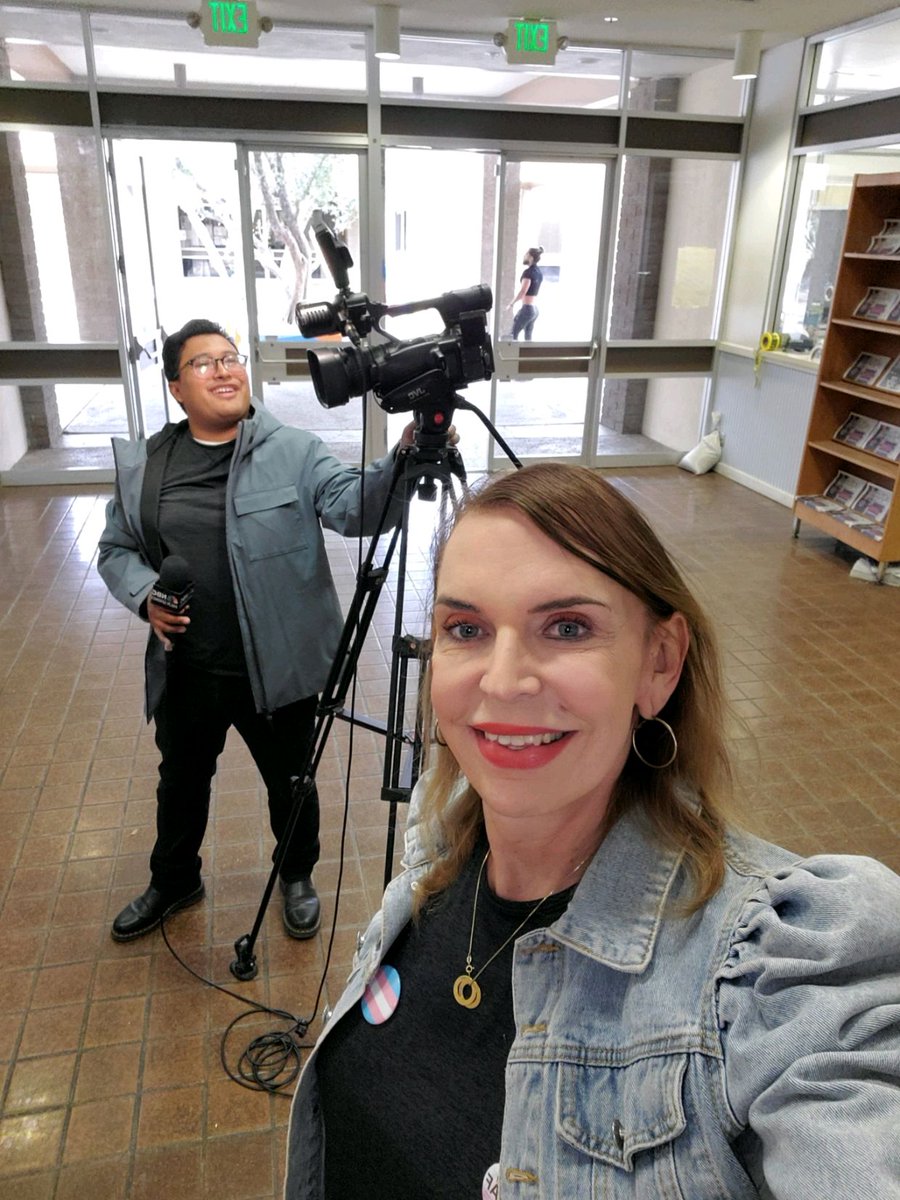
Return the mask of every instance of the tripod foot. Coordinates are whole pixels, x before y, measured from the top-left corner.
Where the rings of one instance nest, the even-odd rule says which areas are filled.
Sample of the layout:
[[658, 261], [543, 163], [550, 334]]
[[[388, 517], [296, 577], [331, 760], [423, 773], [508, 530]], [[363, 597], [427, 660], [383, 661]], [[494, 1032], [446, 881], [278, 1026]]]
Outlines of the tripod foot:
[[257, 962], [250, 943], [249, 935], [244, 935], [234, 943], [237, 958], [230, 965], [230, 971], [239, 981], [249, 981], [255, 978], [258, 973]]

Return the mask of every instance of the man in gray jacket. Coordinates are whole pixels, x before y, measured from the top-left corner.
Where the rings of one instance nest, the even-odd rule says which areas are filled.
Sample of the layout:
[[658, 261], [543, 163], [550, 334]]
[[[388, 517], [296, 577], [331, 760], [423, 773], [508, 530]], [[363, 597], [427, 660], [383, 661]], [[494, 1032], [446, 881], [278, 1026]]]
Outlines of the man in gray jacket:
[[[147, 719], [155, 718], [155, 738], [161, 757], [157, 795], [157, 838], [150, 860], [151, 884], [113, 920], [112, 938], [125, 942], [153, 930], [166, 914], [200, 901], [204, 895], [199, 851], [207, 824], [211, 781], [229, 728], [233, 724], [247, 745], [267, 787], [271, 828], [278, 844], [283, 840], [293, 807], [290, 777], [299, 775], [314, 731], [317, 695], [325, 685], [344, 623], [326, 555], [321, 523], [345, 536], [374, 533], [394, 475], [393, 454], [374, 462], [362, 473], [337, 461], [314, 434], [284, 425], [262, 407], [252, 408], [245, 357], [218, 324], [195, 319], [165, 340], [162, 362], [170, 391], [187, 416], [141, 442], [115, 439], [116, 493], [107, 508], [107, 524], [99, 544], [99, 571], [114, 597], [151, 624], [145, 664]], [[280, 872], [284, 925], [291, 937], [310, 938], [320, 926], [320, 904], [310, 876], [319, 855], [319, 805], [314, 786], [303, 802]], [[193, 591], [187, 611], [177, 614], [150, 599], [163, 559], [175, 554], [188, 564]], [[410, 424], [400, 444], [413, 442]], [[402, 499], [388, 517], [398, 520]]]

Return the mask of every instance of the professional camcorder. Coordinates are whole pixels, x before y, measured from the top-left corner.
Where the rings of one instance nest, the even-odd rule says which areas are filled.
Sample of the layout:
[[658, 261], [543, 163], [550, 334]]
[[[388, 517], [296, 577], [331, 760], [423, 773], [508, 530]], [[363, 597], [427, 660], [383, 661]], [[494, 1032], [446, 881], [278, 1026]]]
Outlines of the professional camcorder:
[[[317, 399], [326, 409], [346, 404], [352, 396], [361, 396], [371, 389], [383, 409], [390, 413], [424, 409], [431, 403], [444, 404], [454, 392], [474, 381], [490, 379], [495, 366], [487, 324], [487, 312], [492, 306], [492, 290], [484, 284], [449, 292], [435, 298], [394, 306], [374, 302], [365, 294], [350, 292], [348, 269], [353, 261], [346, 246], [336, 238], [319, 210], [313, 218], [314, 233], [338, 290], [334, 302], [301, 303], [296, 306], [296, 319], [301, 333], [309, 339], [339, 332], [352, 343], [348, 346], [307, 351], [307, 355]], [[402, 341], [380, 327], [383, 317], [404, 315], [429, 308], [435, 308], [446, 326], [439, 335]], [[374, 329], [387, 340], [372, 346], [364, 341]]]

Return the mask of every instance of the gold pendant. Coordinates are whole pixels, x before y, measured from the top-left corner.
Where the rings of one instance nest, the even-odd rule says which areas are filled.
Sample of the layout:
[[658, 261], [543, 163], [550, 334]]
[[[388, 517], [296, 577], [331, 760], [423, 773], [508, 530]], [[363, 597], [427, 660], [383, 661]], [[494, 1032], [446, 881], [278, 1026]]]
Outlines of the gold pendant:
[[458, 1004], [469, 1009], [474, 1009], [480, 1004], [481, 996], [481, 990], [476, 980], [465, 973], [456, 978], [453, 987], [453, 995]]

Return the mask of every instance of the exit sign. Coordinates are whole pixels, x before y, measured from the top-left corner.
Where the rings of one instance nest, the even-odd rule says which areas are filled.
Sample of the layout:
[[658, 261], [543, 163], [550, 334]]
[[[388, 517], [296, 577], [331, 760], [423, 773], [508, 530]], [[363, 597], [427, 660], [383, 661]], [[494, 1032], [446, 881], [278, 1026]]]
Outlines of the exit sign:
[[557, 27], [556, 22], [530, 18], [511, 19], [508, 24], [505, 46], [506, 57], [509, 64], [533, 64], [554, 65], [558, 46]]
[[200, 25], [205, 44], [218, 47], [229, 46], [258, 48], [260, 27], [256, 0], [203, 0]]

